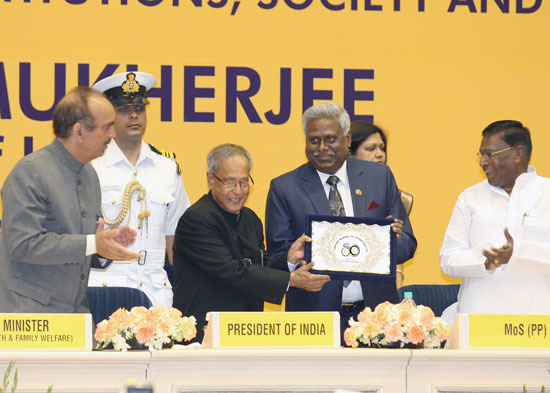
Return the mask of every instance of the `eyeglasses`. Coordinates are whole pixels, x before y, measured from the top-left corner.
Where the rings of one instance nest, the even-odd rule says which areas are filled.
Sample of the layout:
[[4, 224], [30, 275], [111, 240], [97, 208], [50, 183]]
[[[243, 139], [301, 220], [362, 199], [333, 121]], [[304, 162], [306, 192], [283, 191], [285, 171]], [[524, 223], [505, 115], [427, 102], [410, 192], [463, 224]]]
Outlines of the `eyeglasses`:
[[481, 160], [481, 159], [484, 155], [487, 159], [491, 159], [493, 158], [497, 155], [512, 149], [516, 147], [515, 146], [511, 146], [511, 147], [503, 149], [498, 151], [492, 152], [487, 152], [481, 153], [483, 152], [478, 152], [476, 153], [477, 157]]
[[216, 179], [221, 182], [225, 190], [230, 190], [234, 189], [239, 185], [242, 190], [248, 190], [253, 184], [254, 186], [254, 182], [250, 174], [246, 180], [242, 180], [238, 182], [234, 179], [231, 178], [227, 179], [221, 179], [213, 173], [209, 172]]

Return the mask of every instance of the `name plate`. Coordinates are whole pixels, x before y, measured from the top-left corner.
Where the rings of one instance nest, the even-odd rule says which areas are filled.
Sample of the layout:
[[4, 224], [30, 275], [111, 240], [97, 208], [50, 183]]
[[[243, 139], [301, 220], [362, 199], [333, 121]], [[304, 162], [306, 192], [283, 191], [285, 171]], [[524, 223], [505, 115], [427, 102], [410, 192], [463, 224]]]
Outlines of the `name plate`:
[[452, 336], [450, 342], [451, 347], [463, 349], [470, 348], [550, 348], [550, 315], [511, 315], [489, 314], [457, 314], [453, 327]]
[[340, 317], [338, 312], [211, 312], [206, 315], [208, 321], [202, 346], [209, 348], [262, 347], [340, 347]]
[[92, 350], [92, 318], [91, 314], [51, 314], [39, 313], [35, 314], [15, 313], [0, 313], [0, 349], [45, 349], [88, 350]]

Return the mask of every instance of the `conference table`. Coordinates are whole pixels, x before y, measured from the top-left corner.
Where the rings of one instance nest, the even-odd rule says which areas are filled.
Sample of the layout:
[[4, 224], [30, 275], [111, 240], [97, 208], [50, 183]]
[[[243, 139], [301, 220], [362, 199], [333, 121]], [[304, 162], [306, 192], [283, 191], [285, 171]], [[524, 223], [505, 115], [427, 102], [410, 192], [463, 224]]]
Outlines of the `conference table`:
[[126, 352], [100, 351], [0, 351], [0, 378], [10, 361], [15, 361], [18, 372], [18, 393], [44, 392], [52, 384], [54, 393], [88, 393], [97, 392], [112, 393], [125, 392], [127, 383], [132, 382], [153, 387], [155, 393], [211, 392], [320, 392], [349, 391], [389, 393], [521, 392], [525, 383], [529, 392], [539, 392], [542, 384], [550, 385], [550, 350], [480, 350], [335, 348], [327, 349], [316, 348], [300, 349], [290, 348], [218, 349], [176, 347], [150, 353], [146, 350], [134, 350]]

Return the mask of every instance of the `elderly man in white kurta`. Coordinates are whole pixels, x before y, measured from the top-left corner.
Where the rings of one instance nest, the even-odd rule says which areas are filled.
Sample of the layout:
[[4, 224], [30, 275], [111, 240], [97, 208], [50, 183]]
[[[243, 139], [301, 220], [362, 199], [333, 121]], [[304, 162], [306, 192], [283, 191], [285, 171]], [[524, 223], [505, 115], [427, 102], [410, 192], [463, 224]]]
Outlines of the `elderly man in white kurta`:
[[137, 288], [145, 292], [154, 306], [172, 307], [173, 294], [172, 288], [164, 268], [165, 254], [172, 263], [172, 247], [175, 231], [179, 218], [190, 204], [181, 179], [178, 166], [174, 159], [142, 141], [147, 125], [146, 106], [148, 104], [147, 91], [157, 83], [153, 75], [141, 72], [126, 72], [106, 78], [96, 83], [93, 87], [103, 92], [115, 107], [116, 116], [115, 125], [116, 135], [109, 145], [104, 155], [92, 162], [99, 176], [102, 198], [102, 211], [106, 224], [112, 227], [126, 224], [138, 232], [136, 241], [130, 250], [142, 253], [141, 259], [127, 262], [115, 261], [105, 270], [92, 269], [88, 286], [120, 286]]
[[550, 314], [550, 179], [538, 176], [533, 168], [528, 166], [532, 149], [529, 130], [518, 121], [497, 121], [488, 126], [482, 133], [483, 137], [479, 152], [480, 164], [488, 179], [466, 189], [459, 197], [453, 212], [440, 253], [442, 270], [448, 275], [462, 278], [458, 307], [458, 313], [529, 314]]

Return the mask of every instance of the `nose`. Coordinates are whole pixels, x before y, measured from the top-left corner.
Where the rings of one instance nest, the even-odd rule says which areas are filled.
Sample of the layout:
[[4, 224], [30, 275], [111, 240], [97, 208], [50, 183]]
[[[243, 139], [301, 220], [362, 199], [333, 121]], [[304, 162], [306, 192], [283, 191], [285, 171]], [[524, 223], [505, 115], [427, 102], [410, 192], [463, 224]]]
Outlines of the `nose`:
[[479, 161], [481, 167], [482, 167], [488, 163], [488, 159], [486, 155], [484, 154], [480, 156]]

